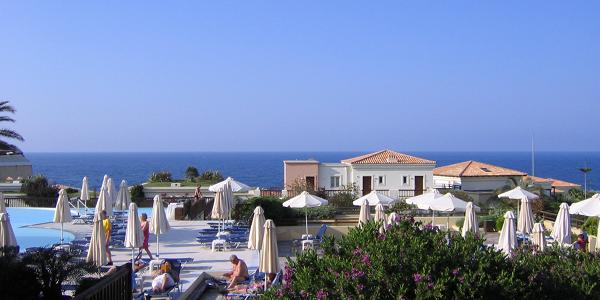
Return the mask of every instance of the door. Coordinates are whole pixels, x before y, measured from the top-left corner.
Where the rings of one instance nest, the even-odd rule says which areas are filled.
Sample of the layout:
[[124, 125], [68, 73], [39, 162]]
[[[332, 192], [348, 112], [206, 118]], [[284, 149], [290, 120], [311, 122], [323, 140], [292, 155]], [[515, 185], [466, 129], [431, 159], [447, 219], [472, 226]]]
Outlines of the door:
[[362, 179], [362, 195], [365, 195], [371, 192], [372, 188], [372, 177], [370, 176], [363, 176]]
[[314, 191], [315, 189], [315, 177], [313, 176], [307, 176], [306, 179], [306, 184], [308, 191]]
[[424, 177], [422, 176], [415, 176], [415, 189], [414, 194], [415, 196], [423, 194], [424, 184]]

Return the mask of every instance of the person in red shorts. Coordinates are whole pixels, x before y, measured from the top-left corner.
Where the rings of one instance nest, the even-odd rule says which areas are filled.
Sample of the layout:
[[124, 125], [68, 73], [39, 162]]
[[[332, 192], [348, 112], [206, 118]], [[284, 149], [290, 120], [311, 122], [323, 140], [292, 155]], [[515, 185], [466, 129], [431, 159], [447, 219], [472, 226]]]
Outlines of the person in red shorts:
[[140, 218], [141, 220], [141, 226], [144, 237], [143, 245], [139, 248], [139, 252], [136, 258], [136, 260], [140, 259], [141, 258], [143, 254], [143, 250], [145, 250], [151, 260], [153, 259], [152, 255], [149, 249], [149, 228], [150, 224], [147, 220], [147, 215], [146, 213], [142, 213]]

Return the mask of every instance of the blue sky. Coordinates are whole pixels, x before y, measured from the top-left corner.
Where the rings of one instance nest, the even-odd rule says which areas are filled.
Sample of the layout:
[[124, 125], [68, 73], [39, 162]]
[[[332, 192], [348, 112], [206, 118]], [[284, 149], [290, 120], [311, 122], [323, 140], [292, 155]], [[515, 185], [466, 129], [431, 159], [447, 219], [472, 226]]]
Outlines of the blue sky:
[[371, 4], [345, 1], [226, 1], [161, 3], [157, 2], [81, 1], [4, 1], [0, 3], [0, 99], [9, 100], [18, 110], [16, 128], [27, 140], [17, 145], [26, 151], [250, 151], [273, 150], [370, 150], [384, 148], [408, 151], [462, 151], [529, 150], [532, 132], [539, 150], [600, 151], [600, 122], [596, 121], [600, 110], [600, 3], [596, 2], [563, 3], [548, 1], [519, 1], [475, 2], [379, 1]]

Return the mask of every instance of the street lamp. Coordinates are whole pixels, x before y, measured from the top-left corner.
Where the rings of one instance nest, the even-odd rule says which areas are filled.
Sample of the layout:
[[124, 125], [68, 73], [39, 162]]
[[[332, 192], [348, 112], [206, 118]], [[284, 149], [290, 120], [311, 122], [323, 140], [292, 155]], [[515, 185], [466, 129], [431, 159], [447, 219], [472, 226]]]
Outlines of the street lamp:
[[587, 198], [587, 173], [592, 171], [592, 169], [586, 166], [582, 168], [579, 168], [580, 171], [583, 172], [584, 176], [584, 199]]

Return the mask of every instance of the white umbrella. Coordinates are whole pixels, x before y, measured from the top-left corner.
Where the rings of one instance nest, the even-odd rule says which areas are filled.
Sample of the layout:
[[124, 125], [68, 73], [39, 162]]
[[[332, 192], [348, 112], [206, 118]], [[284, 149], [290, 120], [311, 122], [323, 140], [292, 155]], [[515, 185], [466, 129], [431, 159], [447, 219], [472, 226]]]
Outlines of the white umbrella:
[[130, 198], [130, 194], [128, 188], [126, 180], [122, 180], [120, 186], [116, 199], [114, 208], [118, 210], [125, 210], [129, 208], [131, 202]]
[[[596, 193], [592, 197], [572, 204], [569, 209], [570, 214], [575, 214], [593, 217], [600, 217], [600, 194]], [[600, 234], [597, 234], [595, 249], [600, 249]], [[600, 227], [599, 230], [596, 232], [600, 232]]]
[[379, 222], [385, 224], [385, 220], [386, 221], [384, 208], [382, 204], [377, 204], [375, 208], [375, 212], [374, 219], [375, 222]]
[[91, 237], [88, 250], [86, 261], [90, 262], [99, 267], [107, 263], [106, 244], [106, 238], [103, 226], [102, 218], [99, 211], [97, 211], [94, 217]]
[[478, 224], [476, 214], [472, 202], [468, 202], [466, 208], [465, 213], [465, 217], [461, 233], [463, 237], [466, 237], [469, 232], [473, 234], [473, 235], [477, 235], [479, 230], [478, 228]]
[[391, 212], [387, 218], [387, 224], [389, 225], [396, 224], [400, 223], [396, 220], [399, 220], [399, 215], [397, 213], [393, 212], [392, 213]]
[[[85, 202], [83, 203], [86, 203], [90, 200], [89, 191], [89, 185], [87, 176], [85, 176], [82, 181], [82, 185], [80, 193], [80, 200]], [[77, 205], [77, 210], [78, 214], [80, 214], [80, 210], [79, 212], [80, 207], [80, 203], [78, 200]], [[86, 215], [87, 213], [87, 205], [86, 207]]]
[[3, 247], [7, 247], [11, 246], [16, 247], [17, 245], [17, 241], [12, 227], [10, 221], [8, 213], [0, 213], [0, 248]]
[[521, 201], [521, 205], [517, 225], [517, 230], [524, 234], [529, 234], [532, 232], [534, 220], [533, 215], [531, 204], [531, 200], [525, 197]]
[[107, 187], [108, 179], [109, 177], [106, 173], [103, 177], [103, 179], [102, 183], [101, 188], [103, 187]]
[[154, 198], [152, 214], [152, 219], [150, 225], [150, 231], [156, 235], [157, 241], [157, 257], [159, 257], [159, 235], [167, 233], [170, 229], [170, 225], [167, 219], [162, 200], [160, 195], [156, 195]]
[[305, 219], [306, 229], [306, 235], [308, 239], [308, 228], [307, 213], [307, 209], [311, 207], [316, 207], [328, 204], [328, 201], [326, 200], [311, 194], [305, 191], [304, 191], [297, 196], [296, 196], [284, 202], [283, 205], [284, 207], [299, 208], [305, 208], [305, 213], [306, 221]]
[[[211, 218], [214, 219], [219, 220], [223, 220], [223, 228], [224, 226], [224, 220], [228, 214], [228, 207], [225, 201], [222, 190], [220, 191], [215, 193], [215, 197], [213, 207], [211, 213]], [[219, 227], [219, 233], [221, 229]]]
[[556, 241], [560, 244], [571, 244], [571, 221], [569, 211], [569, 207], [567, 203], [561, 203], [560, 207], [551, 235], [554, 239]]
[[264, 214], [264, 210], [259, 205], [254, 209], [254, 213], [250, 229], [248, 241], [248, 249], [257, 250], [259, 258], [260, 260], [260, 251], [262, 247], [264, 230], [264, 225], [266, 221]]
[[71, 222], [72, 218], [69, 204], [68, 195], [64, 189], [59, 190], [59, 194], [55, 210], [53, 222], [61, 224], [61, 246], [64, 241], [64, 222]]
[[395, 199], [394, 199], [382, 194], [375, 191], [371, 191], [371, 192], [353, 201], [353, 205], [357, 206], [361, 206], [366, 199], [370, 205], [373, 206], [379, 205], [377, 204], [388, 205], [392, 205], [395, 201]]
[[439, 191], [435, 189], [431, 189], [426, 192], [420, 195], [408, 198], [404, 201], [408, 204], [415, 205], [420, 209], [426, 210], [430, 209], [431, 203], [436, 199], [443, 196], [443, 194], [439, 193]]
[[262, 244], [260, 261], [259, 266], [259, 270], [265, 273], [265, 290], [267, 287], [267, 275], [276, 273], [280, 271], [280, 267], [278, 254], [277, 237], [276, 232], [275, 225], [273, 221], [269, 219], [265, 221], [264, 227], [263, 244]]
[[2, 192], [0, 192], [0, 213], [7, 213], [7, 212], [5, 204], [4, 196]]
[[95, 209], [97, 214], [104, 210], [107, 214], [108, 216], [112, 216], [113, 214], [113, 210], [112, 205], [109, 198], [107, 187], [103, 187], [100, 191]]
[[[539, 196], [522, 188], [518, 186], [506, 192], [502, 193], [498, 195], [498, 198], [506, 198], [515, 200], [519, 200], [519, 201], [525, 197], [526, 198], [530, 200], [534, 200], [539, 198]], [[517, 204], [517, 212], [520, 213], [520, 206], [518, 201]]]
[[368, 200], [366, 200], [362, 203], [359, 214], [358, 226], [362, 226], [361, 225], [366, 223], [369, 222], [370, 218], [370, 209]]
[[512, 251], [516, 248], [517, 244], [516, 234], [514, 221], [515, 217], [512, 211], [507, 211], [504, 216], [504, 221], [500, 235], [498, 243], [498, 249], [502, 250], [505, 254], [510, 255]]
[[109, 177], [107, 181], [107, 190], [109, 198], [110, 202], [106, 201], [112, 206], [114, 206], [115, 203], [117, 198], [117, 191], [116, 191], [114, 183], [111, 177]]
[[221, 191], [226, 183], [230, 182], [232, 192], [244, 192], [248, 191], [252, 188], [245, 184], [235, 180], [231, 177], [227, 177], [225, 180], [210, 186], [208, 187], [209, 191], [216, 192]]
[[546, 241], [544, 234], [544, 228], [542, 223], [536, 223], [533, 225], [532, 234], [532, 241], [533, 245], [537, 246], [537, 251], [541, 251], [540, 252], [545, 250], [547, 246]]
[[137, 249], [143, 245], [144, 238], [143, 233], [141, 227], [141, 223], [138, 217], [138, 209], [136, 203], [130, 203], [129, 208], [128, 217], [124, 244], [126, 248], [131, 248], [132, 254], [132, 261], [131, 259], [132, 267], [132, 272], [135, 272], [135, 249]]
[[[430, 205], [430, 209], [435, 212], [435, 211], [446, 212], [462, 212], [466, 211], [467, 202], [457, 197], [450, 193], [447, 193], [442, 196], [435, 198]], [[480, 211], [479, 207], [475, 205], [472, 205], [475, 211]], [[447, 220], [447, 229], [450, 230], [449, 223], [449, 214]]]
[[224, 202], [227, 206], [227, 213], [225, 217], [226, 219], [231, 220], [231, 217], [234, 206], [233, 204], [234, 200], [233, 197], [233, 193], [230, 180], [224, 184], [222, 191], [223, 191]]

